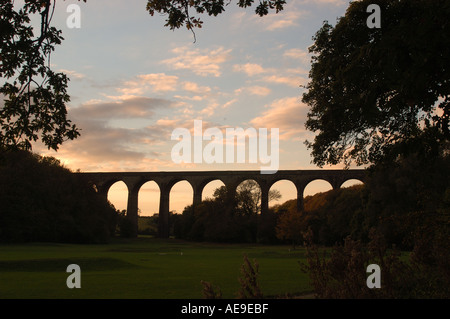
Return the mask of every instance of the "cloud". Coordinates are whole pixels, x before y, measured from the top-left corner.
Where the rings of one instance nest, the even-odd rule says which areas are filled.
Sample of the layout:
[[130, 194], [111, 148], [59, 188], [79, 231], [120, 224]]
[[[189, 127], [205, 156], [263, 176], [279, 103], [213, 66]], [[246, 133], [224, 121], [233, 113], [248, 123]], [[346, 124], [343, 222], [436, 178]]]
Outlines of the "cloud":
[[270, 75], [262, 78], [261, 80], [265, 82], [278, 84], [282, 84], [287, 85], [291, 87], [298, 87], [301, 85], [303, 85], [307, 84], [307, 79], [303, 77], [297, 76], [284, 76], [274, 75]]
[[60, 69], [59, 72], [65, 73], [70, 78], [81, 79], [85, 78], [85, 75], [76, 71], [72, 70]]
[[231, 49], [226, 49], [222, 47], [215, 49], [210, 49], [200, 50], [185, 46], [173, 49], [172, 52], [176, 54], [176, 57], [163, 60], [162, 63], [165, 64], [174, 69], [185, 69], [190, 70], [196, 74], [202, 76], [213, 76], [217, 77], [221, 75], [221, 65], [225, 62], [230, 59], [230, 55]]
[[120, 162], [124, 161], [138, 163], [142, 161], [145, 157], [145, 152], [133, 149], [130, 145], [139, 140], [139, 136], [136, 131], [120, 128], [108, 127], [105, 122], [97, 123], [87, 121], [82, 123], [77, 123], [82, 130], [81, 135], [75, 140], [65, 142], [60, 148], [57, 155], [69, 168], [73, 169], [90, 170], [111, 169], [118, 166]]
[[66, 167], [74, 170], [79, 169], [83, 171], [131, 171], [136, 170], [140, 171], [157, 170], [172, 168], [180, 168], [171, 159], [166, 147], [172, 144], [171, 137], [172, 131], [178, 127], [193, 128], [193, 120], [162, 118], [149, 125], [137, 128], [129, 128], [115, 127], [108, 125], [108, 121], [98, 119], [94, 120], [85, 119], [76, 123], [81, 129], [81, 136], [72, 141], [68, 141], [62, 145], [56, 154], [52, 151], [45, 150], [42, 145], [38, 144], [32, 148], [43, 155], [49, 155], [58, 157]]
[[211, 88], [206, 86], [200, 86], [196, 83], [187, 81], [183, 83], [183, 89], [189, 92], [190, 92], [198, 94], [205, 94], [211, 92]]
[[142, 84], [146, 85], [147, 84], [153, 87], [153, 90], [157, 92], [162, 91], [174, 91], [178, 80], [178, 76], [167, 75], [163, 73], [159, 73], [157, 74], [152, 74], [138, 75], [138, 79], [140, 79]]
[[[170, 108], [178, 106], [175, 102], [163, 99], [143, 97], [134, 97], [117, 101], [91, 101], [69, 111], [69, 117], [80, 129], [81, 135], [75, 140], [65, 142], [60, 148], [57, 155], [70, 169], [81, 169], [85, 171], [131, 170], [136, 169], [144, 170], [151, 168], [144, 165], [149, 165], [154, 169], [161, 165], [172, 164], [160, 156], [165, 152], [160, 152], [159, 147], [169, 141], [172, 127], [179, 122], [171, 123], [167, 121], [159, 120], [155, 122], [154, 118], [157, 110]], [[124, 127], [118, 127], [114, 125], [117, 121], [130, 120], [147, 120], [143, 122], [132, 122]], [[41, 147], [37, 147], [41, 154], [53, 155]]]
[[288, 97], [273, 101], [268, 107], [261, 115], [251, 120], [250, 123], [253, 127], [260, 128], [279, 128], [280, 139], [283, 140], [292, 139], [296, 140], [306, 134], [304, 124], [306, 120], [309, 107], [300, 101], [298, 97]]
[[109, 102], [101, 101], [87, 103], [75, 108], [70, 109], [70, 116], [77, 120], [100, 121], [104, 121], [112, 119], [148, 118], [152, 117], [154, 114], [154, 110], [158, 108], [167, 108], [171, 107], [175, 104], [168, 100], [155, 98], [141, 97], [134, 97], [122, 100]]
[[212, 102], [206, 107], [201, 110], [200, 113], [201, 114], [209, 117], [210, 116], [214, 115], [216, 108], [217, 108], [221, 105], [220, 104], [216, 102]]
[[245, 64], [237, 64], [233, 66], [233, 71], [238, 72], [242, 72], [246, 73], [249, 76], [253, 76], [259, 74], [261, 74], [267, 72], [261, 65], [252, 63], [249, 63]]
[[[297, 74], [306, 75], [308, 72], [302, 68], [290, 69], [282, 70], [284, 69], [267, 68], [263, 68], [260, 64], [249, 63], [245, 64], [237, 64], [233, 66], [233, 71], [246, 73], [248, 76], [253, 77], [257, 75], [265, 75], [257, 79], [257, 81], [263, 81], [268, 83], [289, 85], [294, 88], [307, 83], [307, 79], [301, 76], [297, 76]], [[245, 91], [252, 93], [250, 94], [259, 95], [266, 95], [271, 91], [267, 88], [260, 91], [262, 87], [258, 86], [254, 86], [247, 89], [239, 89], [234, 92], [238, 93]], [[285, 52], [285, 56], [293, 58], [306, 60], [298, 50], [289, 50]], [[288, 74], [286, 75], [278, 75], [280, 74]]]
[[139, 98], [147, 94], [156, 93], [172, 92], [177, 91], [181, 92], [183, 90], [189, 93], [196, 94], [193, 96], [187, 96], [180, 94], [172, 96], [178, 99], [196, 101], [204, 100], [212, 90], [209, 86], [203, 86], [191, 81], [185, 81], [180, 83], [178, 76], [170, 75], [163, 73], [151, 73], [147, 74], [138, 75], [130, 80], [126, 81], [114, 89], [121, 94], [119, 95], [105, 95], [105, 97], [113, 100], [120, 101]]
[[126, 95], [142, 94], [147, 91], [160, 92], [175, 91], [178, 83], [178, 76], [168, 75], [164, 73], [151, 73], [147, 74], [137, 75], [134, 79], [124, 82], [124, 87], [120, 88], [116, 90]]
[[293, 48], [293, 49], [286, 50], [283, 55], [283, 56], [298, 60], [302, 62], [303, 64], [308, 65], [310, 64], [311, 56], [308, 52], [308, 51], [301, 49], [297, 48]]
[[235, 91], [236, 94], [247, 93], [251, 95], [266, 96], [270, 94], [271, 93], [271, 89], [261, 86], [252, 86], [248, 87], [244, 87], [236, 90]]
[[210, 103], [198, 113], [203, 116], [209, 117], [216, 114], [216, 110], [219, 108], [222, 109], [226, 109], [228, 108], [235, 103], [238, 102], [238, 99], [234, 98], [222, 104], [215, 100], [210, 101]]
[[309, 73], [310, 72], [306, 69], [301, 67], [296, 67], [298, 68], [290, 68], [286, 70], [286, 73], [292, 74], [296, 74], [308, 77]]
[[234, 32], [242, 32], [241, 30], [249, 27], [258, 29], [257, 33], [264, 30], [269, 31], [276, 31], [292, 27], [299, 26], [299, 19], [308, 13], [306, 11], [296, 8], [298, 0], [287, 3], [284, 9], [277, 13], [274, 11], [269, 12], [265, 17], [261, 17], [249, 11], [243, 11], [237, 12], [231, 15], [231, 21], [230, 26]]
[[223, 104], [222, 108], [227, 108], [238, 101], [237, 99], [233, 99], [229, 101], [224, 104]]
[[200, 101], [204, 100], [204, 96], [196, 95], [192, 96], [180, 95], [175, 95], [174, 98], [176, 98], [180, 100], [197, 101], [197, 102]]
[[274, 31], [291, 27], [298, 26], [298, 21], [301, 16], [305, 14], [305, 11], [301, 11], [293, 9], [286, 9], [278, 13], [273, 12], [262, 18], [257, 17], [253, 17], [253, 19], [258, 19], [256, 22], [266, 30], [270, 31]]

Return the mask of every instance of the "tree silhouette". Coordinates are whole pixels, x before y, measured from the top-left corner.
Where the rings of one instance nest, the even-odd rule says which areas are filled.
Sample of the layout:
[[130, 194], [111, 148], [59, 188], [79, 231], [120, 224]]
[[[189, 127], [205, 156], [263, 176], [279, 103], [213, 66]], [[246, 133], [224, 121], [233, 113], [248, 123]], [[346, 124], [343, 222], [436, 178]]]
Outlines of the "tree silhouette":
[[[225, 6], [231, 2], [223, 0], [148, 0], [146, 10], [153, 16], [157, 12], [168, 16], [165, 25], [173, 29], [179, 28], [185, 25], [187, 29], [200, 28], [202, 27], [203, 21], [199, 18], [191, 16], [191, 11], [195, 11], [196, 14], [207, 14], [210, 16], [216, 16], [223, 13], [225, 10]], [[270, 10], [275, 10], [277, 13], [283, 9], [286, 2], [285, 0], [263, 0], [256, 6], [255, 13], [260, 16], [264, 16], [268, 14]], [[242, 8], [252, 7], [254, 0], [238, 0], [237, 5]]]
[[[422, 0], [364, 0], [351, 3], [344, 17], [340, 18], [334, 28], [327, 21], [314, 37], [315, 43], [309, 48], [313, 55], [310, 76], [311, 80], [306, 87], [308, 91], [303, 96], [303, 101], [311, 107], [306, 124], [306, 129], [317, 133], [313, 142], [307, 141], [307, 146], [312, 150], [313, 162], [318, 165], [356, 162], [358, 165], [395, 159], [399, 155], [407, 155], [414, 152], [435, 156], [448, 146], [449, 133], [450, 75], [450, 2], [443, 0], [430, 1]], [[375, 2], [381, 7], [381, 28], [368, 28], [366, 7]]]
[[0, 242], [28, 242], [37, 241], [83, 243], [103, 243], [108, 241], [115, 233], [117, 218], [117, 213], [111, 204], [96, 191], [90, 181], [64, 167], [55, 157], [43, 157], [28, 151], [5, 151], [0, 153]]
[[[78, 128], [67, 119], [66, 103], [71, 99], [67, 93], [67, 84], [69, 80], [65, 74], [54, 72], [50, 66], [50, 54], [63, 39], [60, 31], [50, 25], [56, 0], [25, 1], [22, 8], [16, 11], [15, 4], [13, 0], [4, 0], [0, 7], [0, 46], [1, 52], [0, 77], [5, 78], [5, 83], [0, 88], [0, 95], [3, 101], [0, 111], [0, 147], [31, 150], [31, 143], [41, 138], [43, 143], [49, 148], [56, 150], [64, 140], [76, 138], [79, 134]], [[40, 34], [35, 36], [31, 22], [31, 16], [37, 14], [41, 16]]]
[[[259, 185], [256, 181], [252, 180], [246, 180], [238, 186], [236, 191], [237, 209], [240, 212], [245, 215], [257, 214], [261, 212], [261, 199], [262, 193], [261, 189]], [[270, 189], [268, 195], [269, 202], [281, 199], [281, 193], [275, 189]]]

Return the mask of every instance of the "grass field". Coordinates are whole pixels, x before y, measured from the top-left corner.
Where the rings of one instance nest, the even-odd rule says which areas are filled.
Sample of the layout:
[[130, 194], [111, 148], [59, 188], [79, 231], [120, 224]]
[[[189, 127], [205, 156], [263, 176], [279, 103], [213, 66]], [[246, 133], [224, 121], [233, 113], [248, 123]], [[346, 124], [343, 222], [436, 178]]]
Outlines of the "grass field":
[[[133, 240], [117, 239], [107, 245], [77, 245], [38, 243], [18, 245], [0, 245], [0, 298], [33, 298], [52, 299], [69, 298], [168, 299], [176, 299], [203, 298], [201, 280], [207, 281], [221, 288], [224, 298], [235, 298], [239, 287], [238, 279], [244, 255], [258, 262], [260, 274], [259, 282], [265, 297], [274, 297], [289, 294], [302, 295], [311, 291], [308, 276], [300, 271], [299, 262], [305, 262], [304, 249], [290, 250], [290, 246], [272, 246], [195, 243], [173, 240], [164, 240], [142, 237]], [[70, 274], [65, 271], [69, 264], [78, 264], [81, 269], [81, 289], [69, 289], [66, 284], [66, 280]]]

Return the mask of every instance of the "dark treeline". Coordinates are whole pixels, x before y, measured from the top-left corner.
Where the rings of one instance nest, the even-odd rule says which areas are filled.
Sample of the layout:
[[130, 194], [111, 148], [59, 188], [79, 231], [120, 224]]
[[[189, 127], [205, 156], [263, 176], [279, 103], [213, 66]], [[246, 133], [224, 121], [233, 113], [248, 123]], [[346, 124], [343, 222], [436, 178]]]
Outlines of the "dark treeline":
[[202, 201], [202, 203], [194, 208], [192, 205], [185, 208], [182, 215], [173, 215], [173, 230], [175, 237], [191, 240], [202, 241], [227, 242], [255, 242], [260, 235], [258, 232], [258, 217], [260, 192], [257, 185], [254, 181], [250, 180], [243, 183], [236, 191], [236, 198], [230, 198], [224, 185], [214, 192], [213, 198]]
[[[327, 246], [343, 243], [348, 236], [366, 243], [372, 230], [383, 236], [388, 244], [394, 244], [403, 249], [412, 249], [420, 238], [424, 248], [438, 243], [442, 246], [449, 245], [450, 211], [450, 188], [448, 184], [450, 165], [447, 155], [424, 161], [415, 155], [403, 160], [378, 166], [368, 171], [369, 178], [366, 184], [331, 191], [304, 198], [304, 211], [297, 213], [295, 199], [272, 207], [266, 215], [260, 215], [260, 193], [258, 185], [253, 181], [247, 181], [237, 189], [235, 198], [230, 198], [225, 187], [218, 188], [211, 199], [204, 200], [198, 207], [187, 206], [181, 214], [170, 214], [171, 235], [177, 238], [196, 241], [261, 243], [268, 244], [302, 244], [305, 233], [311, 229], [314, 243]], [[0, 242], [48, 241], [53, 242], [105, 242], [119, 231], [126, 237], [128, 226], [125, 212], [117, 212], [112, 205], [99, 196], [91, 185], [61, 165], [58, 160], [51, 157], [42, 157], [25, 151], [15, 152], [1, 152], [0, 171]], [[157, 234], [158, 216], [146, 218], [147, 234]], [[269, 199], [279, 199], [281, 195], [276, 191], [270, 191]]]
[[[235, 199], [229, 198], [225, 186], [217, 189], [212, 198], [203, 201], [198, 207], [187, 206], [181, 214], [170, 214], [171, 234], [177, 238], [196, 241], [229, 242], [244, 242], [273, 244], [288, 243], [296, 245], [303, 242], [304, 235], [308, 230], [312, 231], [314, 243], [327, 246], [343, 243], [347, 237], [368, 243], [371, 231], [375, 231], [385, 239], [387, 243], [405, 249], [412, 249], [417, 239], [425, 237], [433, 241], [441, 239], [448, 243], [450, 216], [450, 189], [448, 180], [450, 165], [448, 156], [440, 157], [423, 161], [415, 155], [400, 161], [377, 166], [368, 170], [369, 178], [365, 185], [358, 185], [309, 196], [304, 199], [304, 211], [296, 212], [296, 200], [287, 201], [282, 204], [273, 206], [266, 215], [262, 216], [257, 205], [260, 195], [258, 187], [249, 181], [240, 188]], [[157, 216], [148, 219], [154, 230], [157, 226]], [[273, 199], [281, 194], [272, 194]]]
[[0, 242], [30, 242], [34, 241], [80, 243], [96, 243], [107, 242], [115, 232], [117, 217], [116, 210], [96, 193], [95, 189], [78, 175], [63, 167], [58, 160], [52, 157], [44, 157], [25, 151], [2, 151], [0, 155]]

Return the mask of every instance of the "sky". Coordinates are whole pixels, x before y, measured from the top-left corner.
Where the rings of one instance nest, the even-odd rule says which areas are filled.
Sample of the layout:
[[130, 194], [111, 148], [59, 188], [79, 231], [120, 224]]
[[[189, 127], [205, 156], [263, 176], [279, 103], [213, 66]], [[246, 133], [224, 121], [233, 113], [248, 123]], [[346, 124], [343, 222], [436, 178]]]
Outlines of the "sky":
[[[56, 153], [36, 144], [32, 151], [58, 158], [66, 168], [88, 172], [204, 170], [260, 170], [261, 163], [178, 163], [171, 158], [171, 151], [178, 141], [170, 139], [172, 132], [179, 127], [193, 132], [195, 120], [202, 120], [203, 129], [216, 128], [224, 132], [228, 128], [279, 129], [279, 169], [317, 169], [304, 142], [315, 136], [304, 127], [309, 107], [300, 101], [305, 90], [300, 86], [307, 85], [311, 59], [307, 48], [313, 44], [313, 37], [325, 20], [334, 25], [337, 18], [344, 15], [349, 2], [345, 0], [289, 0], [282, 12], [262, 17], [256, 15], [253, 8], [242, 9], [235, 5], [236, 1], [231, 1], [223, 14], [216, 17], [202, 16], [204, 28], [195, 30], [195, 40], [191, 31], [184, 28], [173, 31], [164, 26], [166, 17], [158, 14], [151, 16], [145, 9], [147, 0], [90, 0], [86, 3], [70, 0], [58, 1], [52, 23], [62, 31], [65, 41], [51, 54], [52, 69], [68, 74], [70, 79], [68, 92], [72, 99], [68, 104], [68, 118], [81, 129], [81, 136], [75, 140], [65, 142]], [[156, 186], [148, 182], [139, 193], [139, 207], [143, 216], [157, 212], [159, 192]], [[192, 189], [181, 181], [171, 192], [171, 209], [181, 213], [184, 206], [192, 202]], [[117, 184], [110, 190], [109, 198], [118, 209], [126, 209], [126, 190], [124, 184]], [[66, 22], [71, 14], [66, 7], [75, 3], [80, 7], [80, 28], [69, 28]], [[282, 194], [281, 202], [297, 196], [293, 184], [280, 182], [276, 187]], [[212, 183], [204, 192], [204, 197], [208, 197], [219, 184]]]

